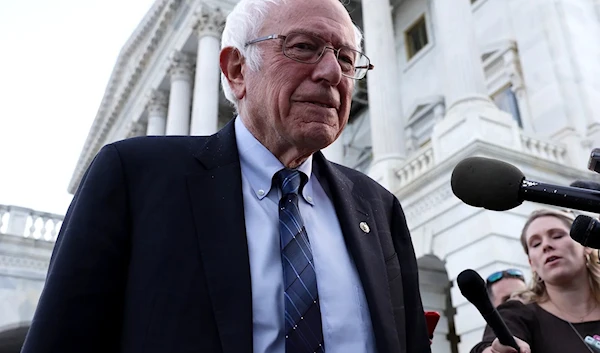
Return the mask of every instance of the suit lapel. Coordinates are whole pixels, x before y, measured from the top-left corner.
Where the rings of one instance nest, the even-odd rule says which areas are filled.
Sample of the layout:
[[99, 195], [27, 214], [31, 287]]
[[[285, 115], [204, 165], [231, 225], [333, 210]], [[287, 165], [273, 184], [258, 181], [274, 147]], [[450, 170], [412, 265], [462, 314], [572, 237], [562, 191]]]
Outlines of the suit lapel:
[[205, 168], [200, 173], [186, 176], [201, 256], [219, 334], [224, 353], [251, 353], [253, 345], [252, 340], [252, 303], [249, 259], [244, 219], [241, 171], [235, 138], [233, 119], [222, 131], [208, 138], [207, 144], [197, 152], [195, 156]]
[[[385, 262], [382, 250], [380, 240], [369, 203], [354, 189], [352, 181], [325, 159], [319, 151], [314, 156], [314, 166], [315, 174], [331, 198], [334, 205], [347, 246], [357, 268], [367, 300], [378, 350], [381, 353], [403, 352], [401, 347], [405, 346], [405, 342], [401, 345], [398, 337], [397, 327], [403, 334], [405, 325], [404, 318], [394, 318]], [[361, 228], [361, 222], [365, 223], [369, 228], [367, 232]], [[395, 322], [400, 319], [401, 323]]]

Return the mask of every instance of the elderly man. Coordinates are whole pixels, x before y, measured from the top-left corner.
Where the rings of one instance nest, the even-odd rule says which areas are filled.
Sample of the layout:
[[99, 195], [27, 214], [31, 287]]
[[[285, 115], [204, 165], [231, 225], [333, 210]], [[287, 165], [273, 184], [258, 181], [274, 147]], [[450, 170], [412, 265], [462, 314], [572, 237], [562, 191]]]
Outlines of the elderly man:
[[360, 50], [360, 35], [342, 4], [335, 0], [241, 0], [229, 16], [224, 32], [220, 63], [227, 98], [235, 105], [239, 116], [211, 137], [147, 137], [125, 140], [104, 147], [96, 157], [82, 181], [67, 214], [55, 248], [45, 288], [24, 346], [24, 353], [63, 352], [122, 352], [283, 353], [301, 352], [356, 353], [430, 352], [418, 283], [416, 258], [399, 200], [375, 182], [359, 172], [328, 162], [319, 151], [337, 139], [348, 120], [353, 86], [373, 66]]

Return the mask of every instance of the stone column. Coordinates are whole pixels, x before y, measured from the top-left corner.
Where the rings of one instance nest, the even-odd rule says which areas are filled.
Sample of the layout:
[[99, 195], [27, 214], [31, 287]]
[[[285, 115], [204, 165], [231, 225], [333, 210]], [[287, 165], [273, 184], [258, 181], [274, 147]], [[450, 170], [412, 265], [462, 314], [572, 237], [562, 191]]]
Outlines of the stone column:
[[473, 28], [474, 24], [472, 16], [471, 4], [469, 0], [457, 0], [453, 1], [433, 0], [433, 7], [436, 32], [436, 43], [440, 48], [443, 58], [441, 65], [442, 86], [444, 91], [446, 109], [451, 110], [453, 106], [465, 100], [473, 101], [478, 100], [483, 104], [493, 104], [489, 98], [485, 83], [484, 72], [480, 52]]
[[169, 100], [166, 130], [166, 135], [189, 135], [190, 111], [192, 92], [192, 84], [193, 66], [192, 61], [189, 55], [183, 52], [175, 51], [171, 56], [171, 61], [169, 71], [171, 86]]
[[209, 135], [217, 132], [218, 124], [219, 92], [220, 73], [219, 64], [220, 42], [221, 32], [225, 23], [225, 16], [219, 8], [212, 9], [203, 4], [196, 13], [196, 22], [194, 29], [198, 38], [198, 44], [195, 81], [190, 135]]
[[151, 135], [164, 135], [166, 130], [167, 112], [167, 98], [166, 94], [162, 91], [158, 90], [152, 90], [149, 96], [149, 100], [147, 105], [148, 119], [147, 129], [146, 134], [150, 136]]
[[435, 164], [439, 163], [477, 141], [514, 149], [521, 149], [521, 144], [519, 127], [510, 114], [500, 111], [490, 99], [487, 90], [480, 50], [476, 41], [470, 0], [433, 0], [433, 14], [436, 32], [436, 43], [439, 47], [440, 63], [439, 70], [445, 97], [446, 117], [434, 126], [432, 137]]
[[344, 152], [343, 133], [333, 143], [322, 150], [321, 151], [328, 160], [335, 163], [339, 164], [343, 164], [344, 158]]
[[362, 9], [365, 37], [366, 54], [376, 68], [367, 74], [368, 80], [369, 113], [370, 117], [373, 152], [373, 161], [368, 175], [392, 192], [396, 191], [396, 184], [398, 180], [394, 171], [400, 166], [405, 157], [405, 144], [404, 119], [400, 96], [400, 79], [393, 26], [389, 0], [362, 0]]

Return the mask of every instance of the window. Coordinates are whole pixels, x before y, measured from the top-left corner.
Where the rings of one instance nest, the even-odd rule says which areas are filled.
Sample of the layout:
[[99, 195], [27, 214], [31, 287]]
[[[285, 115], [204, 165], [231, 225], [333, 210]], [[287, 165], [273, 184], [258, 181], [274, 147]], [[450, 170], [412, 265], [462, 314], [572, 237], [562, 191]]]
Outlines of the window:
[[405, 33], [405, 42], [407, 54], [407, 59], [409, 60], [413, 57], [422, 49], [428, 44], [428, 40], [425, 17], [423, 14]]
[[517, 99], [510, 84], [504, 88], [500, 90], [491, 97], [494, 102], [498, 107], [501, 110], [511, 114], [520, 127], [522, 127], [522, 123], [519, 109]]

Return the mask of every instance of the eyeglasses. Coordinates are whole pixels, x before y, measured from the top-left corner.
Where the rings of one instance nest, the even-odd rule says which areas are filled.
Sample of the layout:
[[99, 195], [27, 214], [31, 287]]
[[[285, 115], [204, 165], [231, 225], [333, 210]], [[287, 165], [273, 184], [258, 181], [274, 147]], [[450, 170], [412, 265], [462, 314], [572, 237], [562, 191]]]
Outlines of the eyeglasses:
[[486, 280], [486, 287], [488, 287], [494, 283], [504, 278], [516, 278], [521, 280], [525, 282], [524, 276], [522, 271], [517, 269], [509, 269], [501, 271], [495, 272], [488, 276]]
[[337, 49], [326, 45], [327, 43], [321, 38], [311, 35], [303, 33], [289, 33], [287, 36], [275, 34], [257, 38], [246, 43], [246, 47], [253, 44], [268, 40], [277, 39], [284, 39], [282, 47], [283, 54], [287, 57], [298, 62], [309, 64], [313, 64], [320, 61], [326, 49], [329, 49], [333, 51], [340, 66], [342, 71], [342, 75], [357, 80], [364, 78], [368, 70], [372, 70], [374, 67], [367, 56], [358, 51], [348, 47], [341, 47]]

